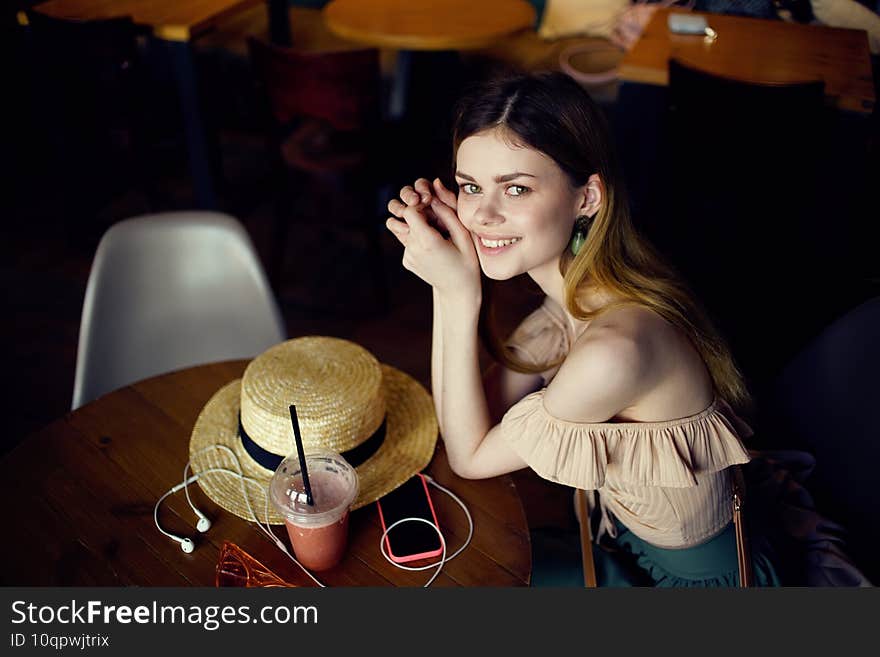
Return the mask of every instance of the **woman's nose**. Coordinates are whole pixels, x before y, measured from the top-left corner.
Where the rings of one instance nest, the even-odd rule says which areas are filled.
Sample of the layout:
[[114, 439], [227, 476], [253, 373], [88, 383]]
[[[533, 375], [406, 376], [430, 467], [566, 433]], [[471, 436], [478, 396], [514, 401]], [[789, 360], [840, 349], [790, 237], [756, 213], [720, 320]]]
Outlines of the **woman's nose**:
[[505, 220], [503, 216], [499, 211], [492, 199], [486, 198], [481, 202], [474, 215], [475, 222], [481, 225], [496, 225], [504, 222]]

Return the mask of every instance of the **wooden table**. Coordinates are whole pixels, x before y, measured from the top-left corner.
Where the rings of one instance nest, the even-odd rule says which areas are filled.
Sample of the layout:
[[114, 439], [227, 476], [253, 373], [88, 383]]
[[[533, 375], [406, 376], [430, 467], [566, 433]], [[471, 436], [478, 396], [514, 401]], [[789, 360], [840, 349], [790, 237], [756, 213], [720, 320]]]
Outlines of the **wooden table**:
[[481, 48], [489, 45], [499, 38], [534, 25], [535, 11], [532, 5], [524, 0], [391, 0], [332, 0], [323, 10], [326, 23], [330, 29], [342, 37], [376, 47], [412, 50], [456, 50]]
[[[160, 495], [181, 481], [191, 430], [200, 409], [223, 384], [241, 376], [248, 361], [233, 361], [196, 367], [156, 377], [113, 392], [61, 418], [25, 440], [0, 462], [0, 471], [10, 503], [7, 509], [7, 534], [2, 542], [3, 570], [1, 585], [213, 586], [220, 546], [231, 540], [292, 584], [311, 585], [310, 580], [249, 523], [215, 506], [195, 484], [189, 488], [197, 506], [212, 519], [213, 527], [203, 536], [194, 529], [195, 519], [181, 492], [167, 499], [159, 514], [165, 530], [195, 539], [197, 547], [192, 554], [184, 554], [177, 543], [160, 534], [153, 524], [153, 506]], [[439, 482], [460, 496], [470, 509], [475, 526], [472, 545], [445, 566], [434, 586], [520, 586], [529, 583], [531, 563], [529, 534], [523, 509], [512, 480], [507, 476], [478, 481], [462, 480], [450, 471], [444, 451], [440, 445], [427, 471]], [[318, 576], [328, 585], [421, 586], [433, 571], [409, 572], [392, 567], [377, 549], [381, 532], [376, 506], [371, 504], [351, 513], [349, 552], [340, 565]], [[451, 551], [462, 543], [468, 529], [462, 510], [446, 495], [432, 488], [436, 510]], [[285, 530], [276, 526], [277, 533], [289, 545]]]
[[64, 19], [93, 20], [127, 16], [136, 24], [149, 27], [157, 38], [173, 41], [189, 41], [210, 30], [223, 19], [246, 8], [260, 3], [264, 0], [201, 0], [185, 2], [178, 0], [49, 0], [36, 6], [38, 11], [52, 17]]
[[369, 46], [398, 50], [397, 65], [388, 111], [389, 118], [398, 119], [405, 113], [414, 51], [444, 51], [476, 49], [486, 47], [502, 37], [533, 26], [536, 18], [534, 7], [524, 0], [371, 0], [332, 0], [323, 9], [324, 19], [329, 29], [340, 37]]
[[135, 24], [149, 29], [159, 45], [165, 49], [173, 67], [181, 103], [196, 206], [205, 209], [216, 209], [218, 205], [216, 186], [219, 163], [211, 154], [210, 138], [203, 123], [203, 115], [191, 45], [193, 40], [215, 28], [218, 23], [229, 16], [265, 1], [269, 9], [270, 27], [273, 39], [289, 44], [290, 34], [285, 0], [49, 0], [35, 6], [34, 10], [54, 18], [70, 20], [96, 20], [128, 16]]
[[715, 14], [705, 14], [708, 23], [718, 34], [717, 40], [710, 41], [698, 36], [671, 34], [667, 26], [668, 9], [659, 9], [654, 15], [637, 43], [621, 61], [620, 72], [622, 80], [664, 86], [668, 84], [668, 61], [672, 56], [709, 72], [738, 79], [771, 82], [795, 82], [820, 79], [824, 81], [826, 97], [840, 109], [869, 114], [875, 103], [869, 47], [866, 31], [817, 26]]

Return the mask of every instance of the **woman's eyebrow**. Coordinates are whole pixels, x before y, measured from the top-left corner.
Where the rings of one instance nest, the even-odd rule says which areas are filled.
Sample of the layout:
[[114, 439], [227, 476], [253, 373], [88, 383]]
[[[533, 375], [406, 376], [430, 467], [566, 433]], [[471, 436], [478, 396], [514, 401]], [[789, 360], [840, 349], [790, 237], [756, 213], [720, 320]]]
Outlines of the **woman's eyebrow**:
[[[494, 177], [494, 182], [499, 183], [508, 182], [517, 178], [522, 177], [537, 178], [534, 175], [523, 172], [515, 172]], [[455, 176], [472, 182], [476, 182], [475, 178], [456, 170]]]

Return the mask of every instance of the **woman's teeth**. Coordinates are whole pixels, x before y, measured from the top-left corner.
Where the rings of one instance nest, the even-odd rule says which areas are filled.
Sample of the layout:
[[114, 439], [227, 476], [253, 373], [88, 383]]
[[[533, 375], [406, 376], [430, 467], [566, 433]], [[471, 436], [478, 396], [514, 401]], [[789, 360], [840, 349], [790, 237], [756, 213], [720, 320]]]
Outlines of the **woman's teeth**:
[[483, 245], [489, 248], [497, 248], [505, 246], [512, 244], [521, 240], [523, 238], [515, 238], [499, 240], [493, 240], [480, 237], [480, 240]]

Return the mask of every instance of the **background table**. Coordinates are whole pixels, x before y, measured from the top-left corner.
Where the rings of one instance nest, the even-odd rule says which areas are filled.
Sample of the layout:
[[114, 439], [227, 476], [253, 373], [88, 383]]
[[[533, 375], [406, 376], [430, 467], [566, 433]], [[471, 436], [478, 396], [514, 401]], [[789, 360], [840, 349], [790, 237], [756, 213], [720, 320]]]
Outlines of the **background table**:
[[[310, 585], [308, 578], [249, 523], [215, 506], [195, 484], [189, 488], [196, 504], [214, 523], [206, 535], [197, 534], [194, 516], [181, 491], [165, 500], [159, 514], [165, 530], [196, 540], [196, 551], [185, 555], [177, 543], [160, 534], [153, 523], [153, 506], [160, 495], [181, 481], [191, 430], [203, 405], [224, 383], [241, 376], [248, 361], [234, 361], [192, 368], [152, 378], [114, 392], [76, 410], [29, 437], [0, 462], [0, 471], [8, 504], [6, 519], [9, 532], [2, 542], [3, 572], [0, 581], [3, 585], [135, 585], [152, 586], [213, 585], [218, 554], [224, 540], [231, 540], [292, 584]], [[444, 567], [434, 586], [519, 586], [528, 584], [532, 562], [526, 517], [510, 476], [477, 481], [463, 480], [452, 473], [440, 442], [427, 472], [462, 498], [474, 518], [474, 535], [470, 547]], [[375, 504], [370, 504], [351, 514], [349, 551], [340, 565], [318, 576], [328, 585], [422, 585], [433, 571], [407, 572], [388, 564], [379, 552], [380, 524]], [[452, 552], [466, 538], [467, 522], [458, 505], [442, 492], [431, 488], [439, 521]], [[276, 527], [277, 533], [289, 545], [284, 527]]]
[[620, 66], [620, 76], [625, 81], [661, 85], [668, 85], [668, 61], [673, 56], [711, 73], [750, 81], [795, 82], [820, 79], [824, 81], [826, 97], [840, 109], [869, 114], [875, 103], [869, 47], [866, 32], [862, 31], [705, 13], [708, 23], [718, 34], [717, 40], [710, 42], [699, 36], [672, 34], [667, 25], [668, 9], [659, 9], [653, 16], [639, 40], [623, 59]]
[[377, 47], [416, 50], [451, 50], [481, 48], [508, 34], [532, 26], [535, 20], [535, 9], [524, 0], [391, 0], [332, 0], [323, 10], [328, 27], [342, 37]]
[[535, 19], [535, 8], [524, 0], [377, 0], [333, 0], [323, 8], [324, 19], [329, 29], [340, 37], [369, 46], [398, 50], [397, 67], [390, 101], [389, 116], [396, 119], [403, 115], [407, 102], [412, 63], [412, 51], [445, 51], [475, 49], [487, 46], [502, 37], [533, 26]]

